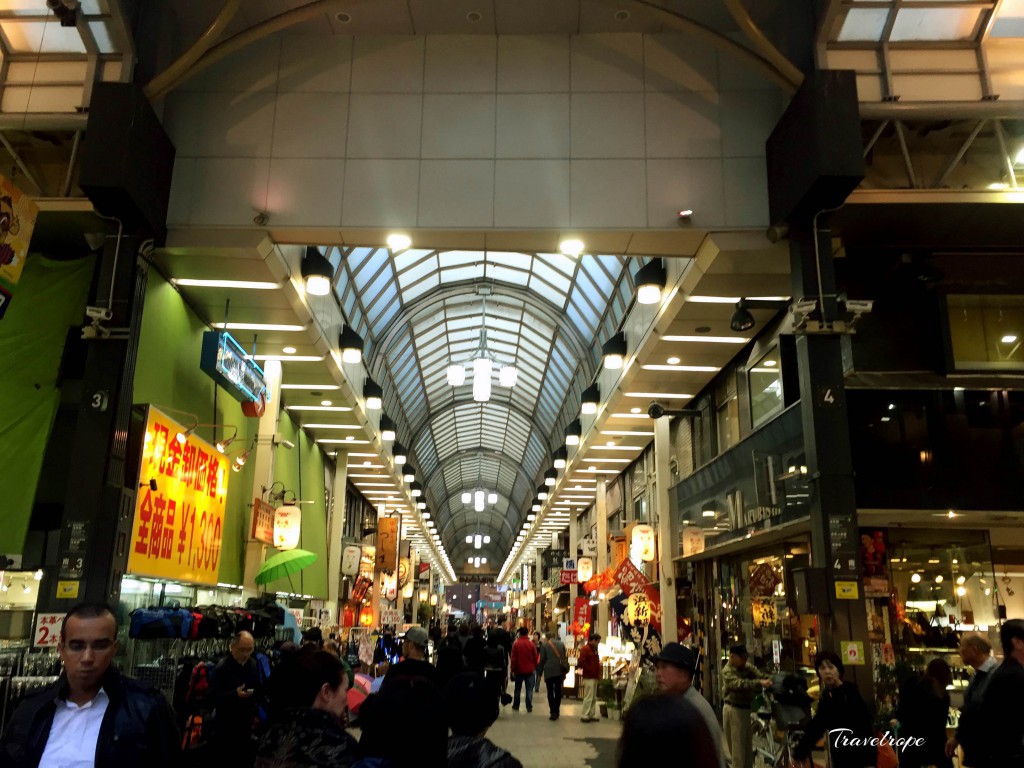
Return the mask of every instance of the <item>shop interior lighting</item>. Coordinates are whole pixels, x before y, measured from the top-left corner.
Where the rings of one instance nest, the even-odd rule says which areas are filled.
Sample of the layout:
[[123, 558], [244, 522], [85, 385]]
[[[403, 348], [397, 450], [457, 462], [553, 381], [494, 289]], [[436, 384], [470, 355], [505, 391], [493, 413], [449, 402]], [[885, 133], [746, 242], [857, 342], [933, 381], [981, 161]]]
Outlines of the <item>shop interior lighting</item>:
[[363, 394], [367, 410], [380, 410], [382, 407], [383, 388], [371, 379], [367, 378], [364, 383], [363, 390]]
[[361, 363], [364, 345], [363, 338], [348, 325], [344, 325], [339, 335], [339, 348], [342, 353], [342, 361], [346, 363], [357, 364]]
[[222, 439], [215, 444], [217, 451], [222, 454], [226, 453], [227, 449], [237, 438], [237, 428], [233, 428], [234, 430], [233, 434], [229, 437], [225, 439]]
[[614, 335], [602, 345], [602, 351], [604, 369], [617, 370], [623, 367], [625, 357], [628, 351], [625, 334], [620, 331]]
[[325, 296], [330, 292], [334, 274], [334, 270], [329, 261], [316, 247], [307, 246], [299, 268], [305, 283], [306, 292], [311, 295], [318, 296]]
[[260, 281], [206, 279], [172, 278], [170, 282], [174, 285], [179, 287], [218, 288], [260, 290], [274, 290], [281, 287], [281, 283]]
[[666, 281], [666, 274], [662, 260], [658, 258], [651, 261], [639, 269], [636, 274], [637, 300], [639, 304], [658, 304], [662, 298], [662, 294]]
[[600, 402], [600, 389], [596, 382], [583, 390], [581, 398], [581, 413], [585, 415], [591, 415], [596, 413]]

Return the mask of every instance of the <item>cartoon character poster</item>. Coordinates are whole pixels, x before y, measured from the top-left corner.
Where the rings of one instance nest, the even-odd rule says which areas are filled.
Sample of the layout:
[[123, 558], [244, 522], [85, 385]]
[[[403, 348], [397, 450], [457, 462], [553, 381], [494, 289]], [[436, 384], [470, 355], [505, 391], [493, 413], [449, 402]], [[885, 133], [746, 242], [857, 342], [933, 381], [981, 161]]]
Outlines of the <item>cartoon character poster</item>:
[[4, 315], [8, 307], [14, 288], [20, 280], [38, 212], [37, 204], [5, 177], [0, 175], [0, 318]]
[[882, 529], [876, 529], [860, 528], [860, 548], [864, 582], [865, 595], [869, 597], [886, 597], [890, 594], [888, 567], [888, 545], [886, 531]]

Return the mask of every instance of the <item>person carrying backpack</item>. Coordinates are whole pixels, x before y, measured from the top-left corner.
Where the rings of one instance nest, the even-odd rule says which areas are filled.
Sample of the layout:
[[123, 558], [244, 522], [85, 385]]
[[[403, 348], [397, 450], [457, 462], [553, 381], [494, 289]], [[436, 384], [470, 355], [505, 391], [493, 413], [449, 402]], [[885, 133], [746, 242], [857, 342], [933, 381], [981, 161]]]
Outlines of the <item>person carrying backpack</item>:
[[[504, 693], [507, 684], [508, 674], [508, 657], [498, 637], [489, 636], [484, 651], [484, 678], [486, 683], [493, 688], [495, 698], [500, 701], [509, 694]], [[509, 703], [510, 699], [501, 703]]]

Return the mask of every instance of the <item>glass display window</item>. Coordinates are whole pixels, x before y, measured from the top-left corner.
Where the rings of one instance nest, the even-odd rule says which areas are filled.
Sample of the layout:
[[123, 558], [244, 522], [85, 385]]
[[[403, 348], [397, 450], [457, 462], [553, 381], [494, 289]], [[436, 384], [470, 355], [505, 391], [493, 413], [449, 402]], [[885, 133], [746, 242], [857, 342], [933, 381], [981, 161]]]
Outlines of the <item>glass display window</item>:
[[1024, 367], [1024, 296], [1004, 295], [979, 295], [957, 294], [946, 296], [951, 351], [954, 367], [958, 370], [1019, 370]]
[[758, 360], [748, 371], [752, 423], [755, 428], [782, 410], [784, 403], [780, 352], [778, 346], [774, 346], [771, 350]]

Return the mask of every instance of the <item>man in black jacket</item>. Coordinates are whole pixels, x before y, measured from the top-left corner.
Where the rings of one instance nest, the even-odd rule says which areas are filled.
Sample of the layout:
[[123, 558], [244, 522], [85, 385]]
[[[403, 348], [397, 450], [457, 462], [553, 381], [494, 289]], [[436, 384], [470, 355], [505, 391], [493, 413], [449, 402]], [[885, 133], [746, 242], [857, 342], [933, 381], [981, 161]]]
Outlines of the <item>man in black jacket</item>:
[[133, 765], [161, 768], [177, 765], [180, 752], [180, 739], [167, 700], [160, 691], [122, 675], [111, 665], [117, 650], [117, 620], [111, 609], [103, 604], [79, 604], [69, 611], [62, 626], [58, 649], [65, 670], [56, 683], [28, 698], [15, 711], [0, 744], [0, 765], [21, 768], [70, 764], [94, 765], [98, 768]]
[[220, 761], [227, 760], [247, 765], [252, 764], [256, 749], [254, 726], [256, 722], [259, 704], [264, 700], [265, 694], [260, 678], [258, 666], [253, 656], [256, 641], [248, 631], [239, 631], [232, 639], [229, 646], [229, 655], [217, 663], [212, 672], [208, 696], [215, 705], [212, 744], [213, 752]]
[[1003, 663], [992, 672], [983, 694], [977, 720], [984, 724], [984, 735], [976, 749], [972, 748], [972, 767], [977, 768], [1006, 768], [1024, 765], [1024, 720], [1021, 716], [1021, 703], [1024, 699], [1024, 619], [1013, 619], [1004, 623], [999, 633], [1004, 654]]

